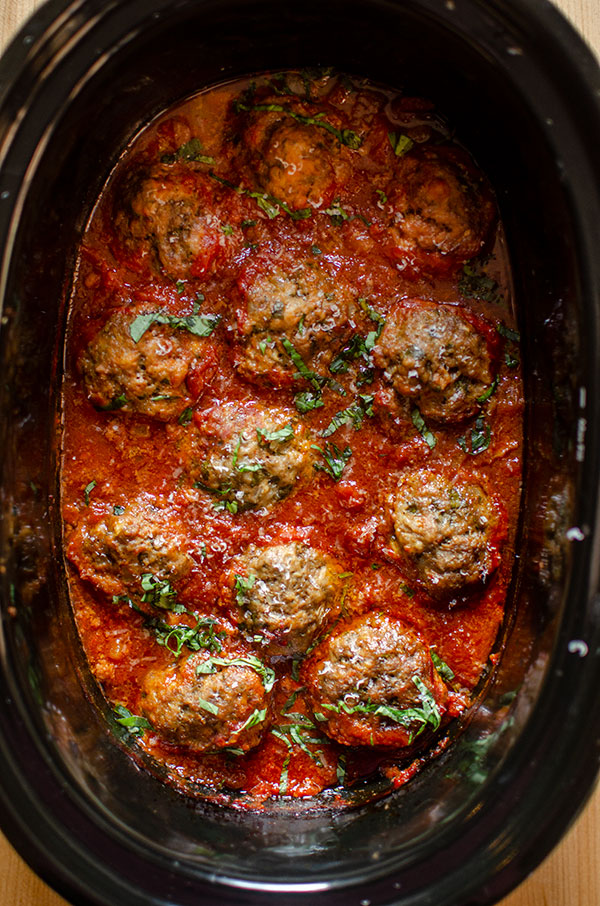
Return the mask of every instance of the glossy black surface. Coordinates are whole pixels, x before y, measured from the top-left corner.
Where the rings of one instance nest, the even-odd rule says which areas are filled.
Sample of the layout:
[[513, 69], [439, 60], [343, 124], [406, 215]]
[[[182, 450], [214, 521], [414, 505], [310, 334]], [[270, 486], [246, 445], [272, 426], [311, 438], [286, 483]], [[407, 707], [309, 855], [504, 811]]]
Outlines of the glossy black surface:
[[[300, 4], [219, 0], [53, 1], [39, 10], [0, 62], [0, 290], [3, 302], [0, 448], [2, 452], [2, 635], [0, 647], [0, 798], [3, 830], [32, 866], [74, 904], [264, 904], [450, 906], [494, 903], [539, 862], [572, 820], [596, 776], [599, 749], [600, 605], [598, 582], [600, 259], [597, 253], [600, 193], [597, 151], [600, 146], [599, 72], [589, 53], [553, 8], [536, 0], [403, 0], [314, 0]], [[497, 674], [472, 721], [453, 747], [406, 787], [389, 797], [345, 812], [315, 812], [294, 802], [252, 815], [185, 800], [135, 766], [118, 739], [78, 651], [64, 584], [58, 513], [58, 409], [66, 294], [78, 240], [97, 194], [120, 153], [137, 129], [164, 107], [201, 87], [256, 71], [325, 64], [435, 98], [495, 185], [508, 235], [521, 318], [528, 395], [526, 483], [510, 633]]]

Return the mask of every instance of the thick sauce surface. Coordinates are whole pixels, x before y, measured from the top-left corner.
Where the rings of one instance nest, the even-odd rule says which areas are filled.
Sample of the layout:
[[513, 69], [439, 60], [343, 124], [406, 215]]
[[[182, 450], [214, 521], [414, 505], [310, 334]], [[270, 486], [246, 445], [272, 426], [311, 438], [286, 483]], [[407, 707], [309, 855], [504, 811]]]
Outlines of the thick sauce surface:
[[441, 744], [449, 721], [463, 713], [485, 671], [501, 622], [512, 567], [521, 478], [522, 390], [507, 257], [491, 191], [468, 154], [451, 141], [430, 103], [338, 77], [290, 73], [222, 87], [197, 95], [151, 124], [125, 153], [95, 209], [82, 244], [72, 303], [64, 385], [63, 506], [72, 605], [90, 667], [118, 718], [141, 748], [167, 767], [172, 782], [201, 795], [236, 790], [253, 806], [271, 796], [309, 797], [328, 787], [343, 789], [379, 769], [398, 785], [410, 777], [424, 752]]

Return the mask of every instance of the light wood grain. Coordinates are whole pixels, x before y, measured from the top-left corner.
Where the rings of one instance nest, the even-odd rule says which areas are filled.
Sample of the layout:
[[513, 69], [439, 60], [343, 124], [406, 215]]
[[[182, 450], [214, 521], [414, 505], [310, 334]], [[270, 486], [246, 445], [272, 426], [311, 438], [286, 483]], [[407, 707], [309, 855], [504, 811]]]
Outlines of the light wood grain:
[[[574, 826], [561, 843], [539, 868], [516, 890], [498, 906], [600, 906], [600, 789], [598, 789]], [[66, 902], [42, 882], [24, 863], [6, 840], [0, 834], [0, 906], [67, 906]], [[600, 54], [600, 0], [556, 0], [556, 4], [571, 20], [598, 54]], [[41, 4], [42, 0], [0, 0], [0, 52], [28, 16]]]

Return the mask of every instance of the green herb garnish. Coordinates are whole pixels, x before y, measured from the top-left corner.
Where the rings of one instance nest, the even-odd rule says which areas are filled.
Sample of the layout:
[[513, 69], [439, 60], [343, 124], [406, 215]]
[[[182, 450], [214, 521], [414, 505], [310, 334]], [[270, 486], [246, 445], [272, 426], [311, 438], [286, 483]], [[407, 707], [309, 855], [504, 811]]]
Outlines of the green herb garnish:
[[402, 133], [391, 132], [387, 134], [395, 156], [402, 156], [408, 152], [414, 145], [414, 141], [408, 136]]
[[183, 426], [187, 426], [192, 422], [193, 411], [192, 407], [186, 407], [183, 411], [178, 418], [178, 423]]
[[91, 480], [88, 484], [84, 489], [83, 493], [84, 497], [85, 507], [89, 506], [90, 500], [90, 494], [93, 489], [97, 486], [96, 480]]
[[329, 425], [320, 433], [322, 437], [328, 437], [335, 433], [342, 426], [348, 424], [353, 425], [356, 430], [360, 429], [363, 423], [365, 416], [372, 417], [374, 413], [373, 412], [372, 404], [374, 400], [374, 396], [361, 394], [355, 403], [345, 409], [338, 412], [334, 415]]
[[130, 734], [135, 737], [140, 737], [144, 735], [145, 731], [153, 729], [151, 723], [145, 718], [141, 716], [133, 715], [127, 708], [122, 705], [117, 705], [114, 709], [114, 714], [118, 723], [127, 729]]
[[205, 315], [193, 314], [181, 317], [158, 311], [138, 315], [131, 323], [129, 327], [129, 332], [132, 339], [137, 344], [146, 331], [154, 324], [168, 325], [172, 328], [186, 330], [199, 337], [207, 337], [213, 332], [221, 319], [221, 315]]
[[324, 449], [312, 443], [311, 448], [316, 450], [324, 457], [325, 463], [315, 463], [314, 468], [321, 471], [324, 471], [332, 477], [336, 482], [339, 481], [346, 466], [352, 454], [352, 449], [348, 446], [342, 451], [334, 444], [327, 443]]
[[462, 450], [471, 455], [476, 455], [488, 449], [492, 434], [490, 425], [484, 419], [482, 414], [476, 420], [468, 436], [465, 434], [458, 439], [458, 444]]
[[446, 682], [453, 682], [455, 675], [451, 669], [437, 654], [434, 649], [430, 649], [430, 653], [432, 661], [436, 670], [442, 679]]
[[177, 613], [181, 613], [185, 611], [183, 605], [177, 604], [177, 598], [175, 590], [171, 587], [170, 582], [166, 579], [162, 579], [150, 573], [146, 573], [141, 576], [141, 585], [144, 593], [141, 598], [143, 603], [148, 603], [155, 607]]
[[203, 148], [199, 138], [193, 138], [180, 146], [174, 153], [161, 155], [161, 163], [173, 163], [180, 160], [199, 162], [214, 165], [215, 161], [214, 158], [203, 154]]
[[412, 421], [414, 426], [426, 442], [430, 449], [435, 448], [437, 441], [435, 436], [428, 428], [419, 409], [416, 406], [412, 411], [411, 415]]
[[464, 298], [473, 298], [492, 303], [498, 303], [503, 302], [503, 297], [498, 284], [495, 280], [483, 272], [477, 270], [469, 263], [463, 264], [463, 272], [459, 282], [459, 291]]
[[211, 675], [216, 673], [219, 666], [229, 667], [230, 666], [237, 666], [248, 667], [252, 669], [261, 677], [266, 693], [271, 691], [275, 682], [275, 674], [273, 670], [251, 654], [246, 657], [241, 657], [225, 658], [216, 656], [212, 656], [196, 666], [196, 675]]
[[258, 428], [256, 430], [257, 437], [260, 443], [264, 444], [277, 443], [283, 443], [293, 438], [295, 432], [291, 421], [282, 428], [271, 431], [265, 430]]

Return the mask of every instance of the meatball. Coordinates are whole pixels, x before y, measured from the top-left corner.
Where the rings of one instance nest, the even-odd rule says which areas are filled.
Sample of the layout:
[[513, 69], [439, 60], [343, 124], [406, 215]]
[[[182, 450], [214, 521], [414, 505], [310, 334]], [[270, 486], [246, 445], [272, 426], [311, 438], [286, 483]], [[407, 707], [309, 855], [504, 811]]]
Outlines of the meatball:
[[164, 314], [146, 306], [120, 309], [114, 312], [80, 355], [78, 363], [89, 399], [98, 408], [145, 415], [162, 421], [175, 420], [192, 401], [185, 380], [200, 361], [206, 348], [206, 341], [186, 330], [171, 324], [151, 323], [138, 339], [137, 326], [152, 314], [164, 319]]
[[301, 357], [308, 370], [315, 372], [326, 369], [339, 345], [349, 335], [349, 322], [358, 307], [345, 290], [335, 284], [319, 267], [305, 263], [296, 268], [292, 274], [287, 274], [277, 267], [266, 273], [248, 273], [239, 281], [244, 302], [237, 315], [240, 352], [238, 356], [237, 369], [243, 377], [253, 382], [264, 382], [277, 386], [289, 386], [300, 377], [297, 355]]
[[495, 207], [490, 191], [467, 157], [454, 150], [442, 148], [424, 148], [400, 157], [394, 179], [387, 192], [389, 205], [393, 214], [391, 256], [403, 267], [409, 270], [420, 267], [431, 273], [450, 273], [481, 252], [489, 235], [495, 216]]
[[458, 307], [417, 300], [413, 302], [400, 304], [386, 318], [385, 326], [373, 353], [374, 363], [384, 370], [384, 375], [400, 396], [414, 401], [424, 417], [445, 423], [458, 422], [473, 415], [478, 410], [478, 401], [493, 381], [491, 343], [474, 325], [473, 319]]
[[313, 455], [310, 438], [290, 410], [265, 407], [255, 402], [241, 404], [229, 402], [205, 412], [197, 418], [197, 430], [188, 432], [179, 449], [185, 471], [196, 485], [213, 493], [221, 504], [232, 512], [269, 506], [288, 495], [306, 480], [312, 472]]
[[[306, 118], [302, 113], [285, 112], [281, 110], [261, 112], [253, 116], [251, 125], [245, 130], [243, 145], [249, 156], [250, 170], [254, 173], [256, 186], [260, 190], [289, 206], [292, 211], [308, 208], [325, 208], [332, 202], [336, 187], [335, 157], [336, 151], [336, 142], [332, 134], [326, 129], [310, 123], [301, 122], [296, 116]], [[281, 108], [281, 102], [274, 105]]]
[[270, 719], [270, 702], [273, 676], [255, 656], [207, 656], [206, 652], [200, 652], [162, 669], [151, 670], [146, 676], [142, 688], [142, 708], [144, 715], [160, 735], [172, 744], [186, 747], [198, 753], [212, 753], [231, 746], [246, 752], [258, 744]]
[[398, 747], [409, 746], [424, 729], [436, 730], [446, 709], [447, 689], [435, 669], [428, 649], [414, 632], [396, 617], [378, 612], [359, 616], [337, 628], [317, 647], [303, 666], [301, 677], [307, 688], [310, 703], [322, 730], [336, 741], [346, 745], [368, 745]]
[[457, 474], [450, 478], [442, 472], [429, 468], [418, 468], [404, 471], [388, 501], [395, 537], [401, 553], [419, 581], [433, 597], [445, 597], [485, 582], [498, 564], [498, 536], [499, 514], [495, 503], [481, 486], [465, 475]]
[[231, 572], [235, 601], [239, 614], [239, 625], [247, 634], [261, 633], [271, 655], [299, 655], [305, 653], [328, 620], [338, 615], [343, 581], [339, 578], [342, 571], [330, 557], [305, 544], [295, 542], [261, 549], [253, 545], [233, 562]]
[[83, 579], [89, 581], [107, 595], [137, 594], [142, 592], [142, 576], [149, 573], [156, 579], [176, 583], [189, 573], [194, 563], [192, 555], [193, 541], [187, 536], [184, 528], [169, 511], [159, 509], [149, 504], [136, 503], [117, 515], [113, 512], [99, 517], [91, 516], [81, 520], [70, 539], [67, 551], [69, 559], [74, 563]]
[[227, 256], [227, 252], [237, 245], [237, 233], [224, 228], [232, 225], [222, 219], [216, 196], [217, 189], [210, 178], [191, 169], [186, 165], [178, 165], [172, 168], [159, 168], [149, 173], [139, 175], [122, 210], [117, 216], [117, 226], [126, 244], [148, 247], [156, 262], [166, 275], [175, 280], [205, 276], [217, 261]]

